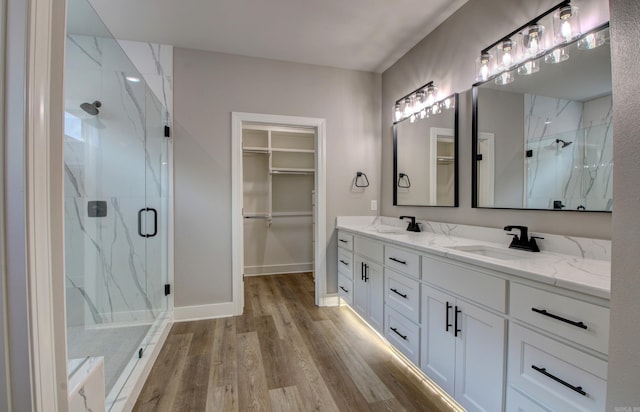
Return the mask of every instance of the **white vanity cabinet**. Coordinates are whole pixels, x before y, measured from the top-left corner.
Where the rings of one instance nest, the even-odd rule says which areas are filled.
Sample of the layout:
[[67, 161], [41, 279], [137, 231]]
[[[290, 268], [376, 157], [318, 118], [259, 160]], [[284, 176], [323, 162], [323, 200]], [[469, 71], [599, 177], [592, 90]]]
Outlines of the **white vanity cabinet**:
[[422, 331], [420, 357], [420, 369], [451, 395], [464, 407], [469, 411], [502, 411], [504, 378], [505, 346], [505, 318], [464, 300], [451, 293], [423, 284], [422, 289]]
[[348, 305], [353, 306], [353, 285], [354, 269], [353, 246], [353, 236], [343, 232], [338, 232], [338, 259], [337, 263], [338, 269], [338, 296], [345, 301]]
[[562, 411], [605, 411], [609, 317], [609, 309], [601, 305], [511, 281], [510, 304], [512, 319], [509, 335], [509, 353], [507, 411], [535, 410], [530, 405], [537, 405], [541, 410]]
[[368, 239], [355, 236], [353, 240], [354, 244], [354, 265], [353, 298], [353, 307], [374, 329], [383, 334], [384, 310], [384, 301], [383, 296], [384, 292], [383, 269], [381, 263], [383, 252], [383, 247], [381, 243]]

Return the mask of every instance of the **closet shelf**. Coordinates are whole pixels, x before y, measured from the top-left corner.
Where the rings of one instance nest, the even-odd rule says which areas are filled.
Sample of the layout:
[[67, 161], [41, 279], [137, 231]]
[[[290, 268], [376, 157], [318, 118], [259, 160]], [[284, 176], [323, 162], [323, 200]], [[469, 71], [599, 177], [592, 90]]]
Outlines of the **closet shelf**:
[[272, 215], [273, 218], [286, 217], [310, 217], [313, 215], [312, 212], [308, 211], [299, 211], [297, 212], [273, 212]]
[[243, 147], [243, 152], [246, 153], [256, 153], [267, 154], [269, 153], [269, 149], [265, 147]]
[[278, 148], [273, 148], [272, 146], [271, 151], [274, 152], [297, 153], [305, 153], [314, 154], [316, 150], [310, 149], [298, 149]]
[[315, 169], [305, 168], [272, 168], [269, 173], [276, 174], [313, 174], [315, 173]]

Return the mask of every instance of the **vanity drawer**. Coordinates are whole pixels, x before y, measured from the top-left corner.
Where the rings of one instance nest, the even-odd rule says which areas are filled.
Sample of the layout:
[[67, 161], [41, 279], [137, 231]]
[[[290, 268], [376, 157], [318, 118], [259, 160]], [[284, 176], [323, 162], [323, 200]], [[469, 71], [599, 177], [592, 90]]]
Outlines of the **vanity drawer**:
[[506, 405], [505, 412], [548, 412], [548, 410], [539, 405], [511, 387], [507, 387]]
[[475, 270], [461, 264], [445, 262], [432, 257], [422, 256], [422, 261], [421, 280], [428, 282], [445, 289], [453, 293], [491, 308], [503, 313], [506, 313], [506, 280]]
[[554, 411], [605, 411], [607, 363], [599, 359], [518, 325], [511, 325], [509, 340], [508, 383]]
[[385, 336], [390, 343], [407, 357], [415, 365], [419, 365], [419, 349], [420, 327], [408, 320], [387, 305], [385, 308], [386, 317], [385, 322]]
[[384, 247], [385, 265], [398, 271], [409, 275], [419, 279], [420, 273], [420, 255], [401, 249], [386, 245]]
[[343, 299], [349, 306], [353, 306], [353, 283], [351, 279], [347, 277], [340, 273], [338, 276], [338, 293], [339, 297]]
[[608, 353], [609, 328], [609, 309], [601, 306], [512, 282], [511, 289], [511, 312], [512, 316], [524, 322], [528, 323], [555, 334], [603, 353]]
[[351, 279], [353, 278], [353, 253], [344, 250], [340, 248], [338, 250], [338, 272], [343, 275]]
[[419, 323], [420, 303], [420, 287], [418, 281], [395, 272], [389, 269], [385, 269], [385, 303], [390, 307], [396, 310], [407, 318], [414, 322]]
[[377, 262], [382, 263], [383, 257], [383, 245], [380, 243], [366, 238], [354, 237], [354, 243], [355, 253], [368, 258], [373, 261]]
[[338, 231], [338, 246], [346, 249], [350, 251], [353, 251], [353, 239], [354, 239], [353, 235], [343, 232]]

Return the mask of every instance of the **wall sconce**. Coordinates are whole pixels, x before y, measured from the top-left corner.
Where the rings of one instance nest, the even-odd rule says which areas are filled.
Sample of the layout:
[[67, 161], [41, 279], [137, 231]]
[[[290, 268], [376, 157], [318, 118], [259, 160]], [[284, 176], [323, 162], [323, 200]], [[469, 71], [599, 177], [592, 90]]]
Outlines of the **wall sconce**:
[[419, 119], [424, 119], [440, 113], [445, 109], [451, 109], [455, 107], [455, 99], [452, 95], [442, 99], [437, 88], [432, 81], [422, 86], [396, 101], [394, 107], [394, 121], [396, 123], [408, 118], [411, 123]]
[[608, 23], [587, 31], [584, 35], [580, 24], [578, 8], [571, 5], [571, 0], [565, 0], [518, 28], [481, 51], [480, 57], [476, 59], [476, 82], [483, 82], [493, 79], [497, 85], [505, 85], [511, 83], [515, 80], [515, 73], [522, 75], [530, 75], [540, 71], [540, 62], [544, 55], [544, 63], [559, 63], [565, 61], [569, 58], [568, 45], [577, 42], [577, 49], [586, 50], [600, 46], [606, 42]]

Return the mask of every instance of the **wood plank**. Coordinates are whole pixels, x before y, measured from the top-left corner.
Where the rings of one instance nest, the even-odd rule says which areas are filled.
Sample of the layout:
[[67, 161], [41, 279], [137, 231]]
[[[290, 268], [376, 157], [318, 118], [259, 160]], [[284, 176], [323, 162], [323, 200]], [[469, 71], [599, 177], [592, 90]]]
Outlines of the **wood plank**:
[[191, 343], [191, 347], [189, 352], [189, 356], [211, 353], [211, 342], [212, 344], [211, 334], [215, 327], [217, 320], [213, 319], [214, 320], [203, 320], [192, 322], [192, 329], [193, 337]]
[[[160, 411], [169, 411], [174, 403], [180, 382], [184, 369], [190, 345], [192, 334], [170, 334], [167, 338], [163, 347], [150, 373], [150, 377], [145, 384], [134, 406], [134, 410], [139, 411], [147, 411], [151, 412]], [[154, 377], [164, 376], [164, 379], [158, 379]]]
[[360, 392], [369, 403], [372, 403], [393, 398], [394, 396], [389, 390], [383, 382], [379, 379], [360, 354], [357, 348], [349, 344], [337, 328], [329, 321], [324, 321], [319, 323], [323, 329], [327, 341], [346, 368]]
[[262, 358], [260, 351], [258, 337], [256, 332], [237, 334], [237, 358], [240, 376], [238, 380], [238, 387], [239, 409], [243, 411], [271, 411], [268, 392]]
[[[221, 319], [215, 324], [215, 328], [211, 336], [213, 340], [211, 347], [211, 362], [209, 378], [209, 388], [229, 387], [237, 388], [238, 382], [238, 373], [236, 351], [236, 318], [231, 318]], [[235, 395], [235, 402], [237, 405], [237, 391], [235, 388], [231, 393]]]
[[211, 354], [203, 354], [199, 355], [188, 356], [184, 368], [180, 381], [180, 385], [177, 392], [175, 401], [172, 408], [173, 411], [189, 411], [204, 410], [206, 406], [209, 372], [211, 360], [210, 359]]
[[227, 412], [238, 412], [239, 408], [237, 391], [236, 389], [237, 385], [228, 385], [221, 387], [209, 387], [206, 404], [206, 412], [218, 412], [222, 411]]
[[269, 392], [272, 410], [280, 412], [298, 412], [304, 410], [304, 403], [296, 386], [286, 387], [271, 389]]
[[393, 398], [393, 399], [384, 400], [373, 403], [369, 405], [371, 411], [376, 412], [402, 412], [406, 410], [402, 405], [397, 399]]
[[291, 367], [288, 354], [284, 351], [283, 344], [283, 340], [279, 338], [277, 330], [272, 316], [264, 316], [255, 318], [255, 323], [258, 336], [268, 389], [281, 388], [295, 385], [294, 374], [290, 371]]

